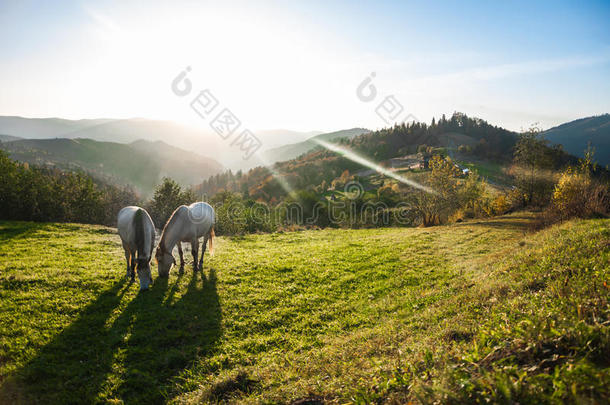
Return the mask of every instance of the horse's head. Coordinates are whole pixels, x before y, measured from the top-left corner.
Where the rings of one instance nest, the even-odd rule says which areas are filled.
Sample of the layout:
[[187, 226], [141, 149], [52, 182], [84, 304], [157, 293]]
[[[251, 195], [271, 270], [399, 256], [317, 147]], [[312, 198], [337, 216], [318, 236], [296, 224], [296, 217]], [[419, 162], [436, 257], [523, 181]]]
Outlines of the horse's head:
[[166, 251], [159, 246], [156, 251], [155, 257], [158, 265], [158, 273], [160, 277], [167, 277], [172, 265], [175, 264], [175, 260], [171, 252]]
[[140, 286], [140, 290], [143, 291], [147, 290], [153, 282], [151, 273], [150, 264], [150, 259], [137, 259], [137, 273], [139, 278]]

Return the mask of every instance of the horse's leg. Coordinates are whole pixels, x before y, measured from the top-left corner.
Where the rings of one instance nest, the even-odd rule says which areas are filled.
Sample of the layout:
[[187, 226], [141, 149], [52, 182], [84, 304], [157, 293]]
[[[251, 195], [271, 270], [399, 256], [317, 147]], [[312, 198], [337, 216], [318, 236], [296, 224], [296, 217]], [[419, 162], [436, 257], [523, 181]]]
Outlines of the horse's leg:
[[180, 240], [177, 244], [180, 259], [180, 263], [179, 274], [183, 274], [184, 270], [184, 264], [185, 264], [183, 256], [183, 252]]
[[127, 265], [126, 272], [126, 278], [129, 278], [130, 276], [130, 261], [131, 255], [129, 251], [127, 250], [125, 250], [125, 256]]
[[203, 272], [203, 260], [206, 249], [207, 244], [208, 240], [208, 235], [204, 236], [202, 246], [202, 252], [201, 257], [199, 261], [199, 267], [202, 272]]
[[193, 260], [193, 271], [196, 272], [198, 268], [197, 269], [198, 253], [198, 239], [196, 238], [191, 241], [191, 245]]
[[126, 278], [130, 278], [131, 274], [131, 253], [128, 246], [123, 242], [123, 246], [126, 260], [127, 265], [126, 272]]
[[131, 262], [130, 277], [130, 281], [132, 282], [135, 280], [136, 268], [137, 261], [136, 256], [136, 254], [131, 254]]

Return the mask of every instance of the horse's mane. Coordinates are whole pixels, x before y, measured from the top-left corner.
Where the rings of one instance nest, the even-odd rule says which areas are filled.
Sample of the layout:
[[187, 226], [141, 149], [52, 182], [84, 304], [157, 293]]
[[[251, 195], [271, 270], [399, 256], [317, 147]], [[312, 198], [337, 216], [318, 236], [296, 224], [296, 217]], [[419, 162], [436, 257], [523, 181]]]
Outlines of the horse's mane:
[[166, 251], [165, 243], [166, 235], [166, 231], [170, 225], [173, 225], [178, 219], [178, 217], [177, 212], [183, 207], [187, 207], [183, 205], [182, 205], [177, 208], [174, 211], [167, 222], [166, 223], [163, 228], [159, 245], [162, 251]]

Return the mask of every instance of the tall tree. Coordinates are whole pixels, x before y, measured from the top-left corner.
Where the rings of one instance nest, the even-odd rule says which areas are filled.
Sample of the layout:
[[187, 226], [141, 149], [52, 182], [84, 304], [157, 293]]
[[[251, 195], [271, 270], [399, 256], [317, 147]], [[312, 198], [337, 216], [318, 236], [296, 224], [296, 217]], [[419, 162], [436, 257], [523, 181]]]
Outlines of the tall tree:
[[460, 184], [457, 179], [461, 172], [457, 166], [449, 159], [446, 159], [440, 156], [435, 156], [430, 159], [429, 165], [431, 169], [427, 184], [433, 191], [431, 192], [418, 190], [411, 195], [413, 208], [418, 212], [424, 226], [437, 225], [445, 221], [459, 207], [460, 201]]
[[182, 194], [180, 185], [172, 179], [165, 177], [160, 185], [155, 190], [153, 198], [150, 207], [151, 216], [152, 216], [155, 224], [158, 228], [162, 228], [165, 224], [175, 209], [182, 204], [181, 194]]
[[553, 182], [550, 172], [553, 162], [549, 153], [550, 149], [547, 145], [548, 141], [542, 138], [540, 129], [536, 127], [531, 127], [530, 129], [520, 134], [517, 144], [515, 145], [513, 162], [514, 162], [513, 172], [516, 179], [516, 185], [521, 192], [524, 205], [541, 205], [545, 204], [550, 196]]

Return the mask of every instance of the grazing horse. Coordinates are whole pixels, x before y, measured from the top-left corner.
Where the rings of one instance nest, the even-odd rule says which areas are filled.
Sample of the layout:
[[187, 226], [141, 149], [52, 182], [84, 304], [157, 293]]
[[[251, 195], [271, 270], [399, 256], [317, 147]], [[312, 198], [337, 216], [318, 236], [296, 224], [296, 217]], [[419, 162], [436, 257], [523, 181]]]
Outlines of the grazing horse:
[[[208, 204], [203, 202], [197, 202], [188, 206], [182, 205], [175, 210], [166, 224], [163, 230], [155, 255], [158, 265], [159, 276], [167, 277], [172, 265], [176, 263], [172, 253], [173, 248], [177, 244], [181, 263], [180, 266], [180, 273], [184, 272], [184, 260], [181, 242], [190, 242], [193, 258], [193, 271], [196, 272], [198, 268], [202, 270], [204, 253], [205, 255], [206, 245], [209, 239], [210, 253], [213, 253], [213, 245], [215, 217], [214, 209]], [[203, 236], [204, 238], [202, 245], [202, 252], [198, 266], [198, 239]]]
[[120, 210], [117, 224], [118, 232], [121, 238], [127, 262], [127, 277], [134, 281], [136, 268], [140, 283], [140, 290], [147, 290], [152, 283], [150, 263], [155, 240], [155, 228], [152, 220], [147, 211], [142, 208], [135, 206], [127, 206]]

